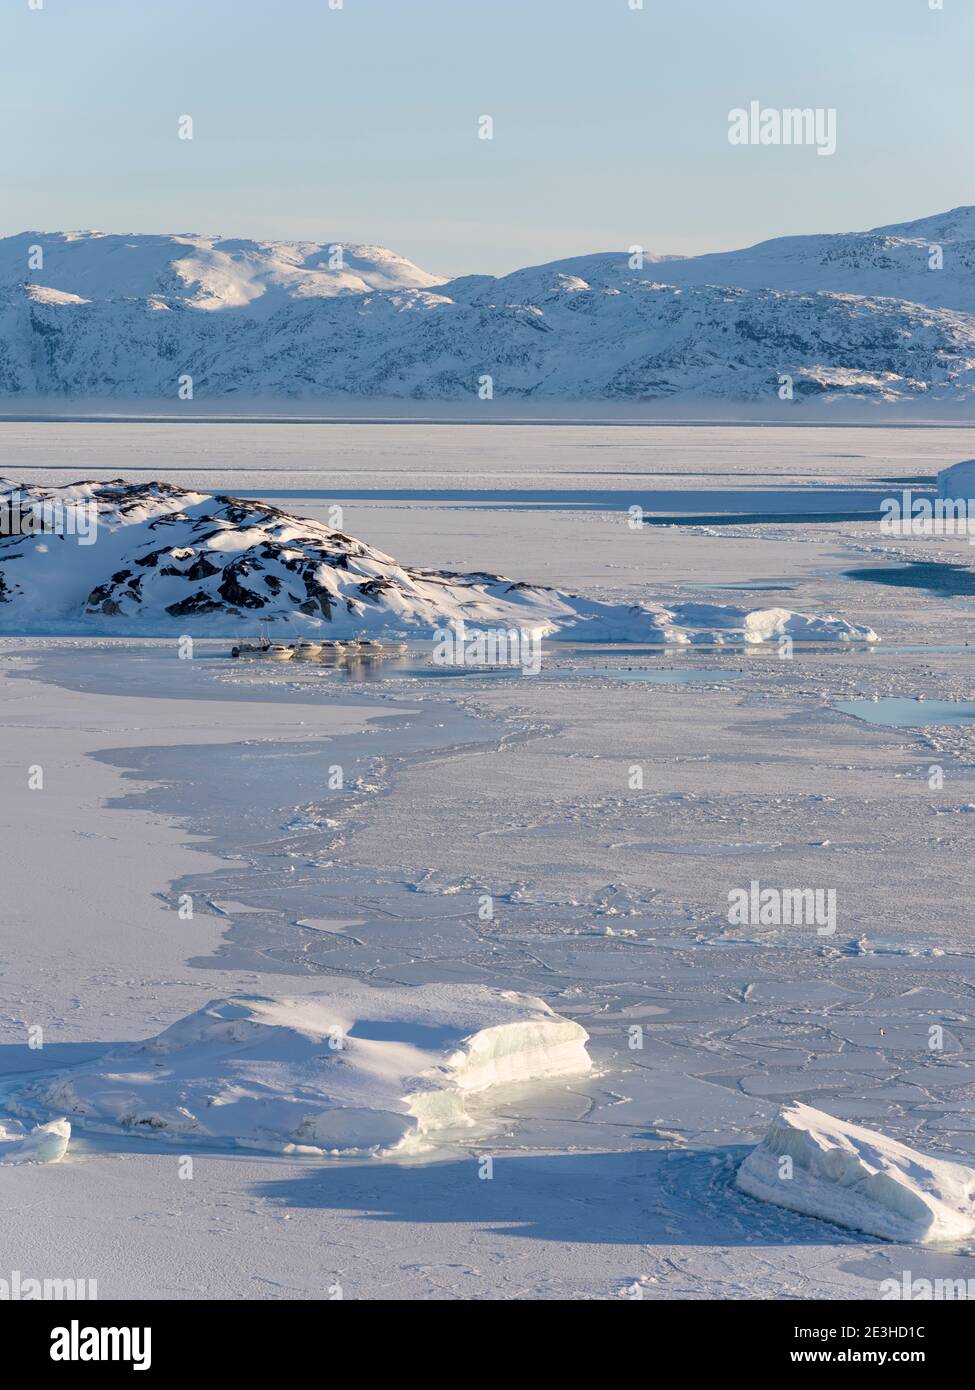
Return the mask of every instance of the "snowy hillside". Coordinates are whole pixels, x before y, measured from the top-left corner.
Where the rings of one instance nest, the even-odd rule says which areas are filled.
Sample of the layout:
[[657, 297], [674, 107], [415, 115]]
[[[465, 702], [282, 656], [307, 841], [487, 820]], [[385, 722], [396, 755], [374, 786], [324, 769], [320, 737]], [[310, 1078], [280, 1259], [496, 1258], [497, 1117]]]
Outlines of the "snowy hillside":
[[833, 617], [810, 617], [779, 608], [749, 611], [717, 604], [604, 603], [486, 573], [464, 573], [407, 567], [361, 541], [316, 522], [293, 517], [264, 502], [192, 492], [167, 483], [81, 482], [63, 487], [34, 486], [0, 479], [0, 630], [23, 632], [55, 629], [151, 634], [188, 631], [233, 636], [272, 621], [334, 637], [396, 635], [430, 636], [434, 630], [457, 622], [474, 631], [495, 628], [567, 633], [584, 640], [640, 640], [684, 644], [696, 641], [763, 642], [785, 634], [801, 640], [876, 640], [874, 632]]
[[[795, 397], [851, 395], [874, 400], [967, 399], [975, 392], [975, 208], [861, 233], [781, 238], [741, 251], [685, 259], [646, 254], [639, 269], [623, 249], [525, 269], [501, 278], [474, 274], [446, 282], [381, 247], [344, 246], [336, 264], [336, 243], [260, 243], [211, 237], [28, 233], [0, 240], [0, 395], [176, 399], [180, 377], [192, 377], [194, 399], [271, 397], [301, 399], [361, 396], [425, 399], [474, 399], [482, 377], [491, 376], [495, 395], [539, 399], [765, 399], [776, 394], [782, 374], [793, 377]], [[43, 250], [43, 267], [29, 269], [30, 247]]]
[[[894, 299], [975, 314], [975, 207], [964, 207], [942, 214], [862, 232], [777, 238], [748, 249], [665, 262], [656, 269], [660, 277], [680, 286], [712, 284], [731, 285], [750, 290], [767, 289], [792, 292], [841, 294]], [[937, 247], [941, 252], [941, 268], [932, 269], [938, 262]]]

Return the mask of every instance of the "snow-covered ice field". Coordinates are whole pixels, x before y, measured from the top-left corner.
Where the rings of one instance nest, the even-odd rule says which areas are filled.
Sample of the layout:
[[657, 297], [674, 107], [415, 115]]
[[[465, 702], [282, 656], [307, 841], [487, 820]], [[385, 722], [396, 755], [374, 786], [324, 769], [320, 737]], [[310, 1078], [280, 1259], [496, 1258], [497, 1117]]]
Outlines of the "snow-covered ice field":
[[[338, 504], [344, 530], [412, 565], [491, 571], [608, 601], [699, 601], [831, 615], [877, 631], [880, 643], [681, 651], [546, 643], [540, 676], [439, 675], [417, 650], [368, 681], [309, 665], [230, 662], [227, 642], [198, 642], [194, 660], [179, 661], [173, 641], [3, 637], [0, 731], [6, 883], [0, 974], [0, 1124], [56, 1118], [51, 1093], [104, 1097], [106, 1075], [138, 1091], [143, 1118], [158, 1100], [204, 1115], [207, 1056], [222, 1116], [188, 1139], [178, 1123], [125, 1124], [128, 1108], [98, 1103], [74, 1115], [69, 1151], [59, 1163], [0, 1163], [6, 1264], [30, 1276], [95, 1278], [101, 1298], [329, 1298], [385, 1299], [876, 1298], [889, 1278], [975, 1278], [975, 1244], [964, 1234], [934, 1245], [881, 1239], [748, 1195], [735, 1176], [780, 1109], [798, 1103], [955, 1166], [975, 1164], [975, 938], [971, 922], [975, 723], [937, 723], [939, 705], [975, 700], [975, 587], [967, 538], [894, 538], [880, 533], [879, 502], [907, 487], [930, 494], [938, 470], [975, 453], [975, 429], [602, 424], [152, 423], [0, 423], [1, 473], [27, 482], [149, 478], [264, 500], [322, 522]], [[283, 1152], [226, 1111], [246, 1065], [221, 1046], [161, 1073], [140, 1044], [219, 1000], [324, 996], [332, 992], [433, 989], [437, 1001], [404, 1039], [401, 1007], [371, 1026], [376, 1065], [354, 1095], [366, 1105], [420, 1065], [395, 1049], [415, 1047], [446, 1069], [458, 1036], [500, 1019], [478, 990], [528, 995], [586, 1033], [591, 1064], [520, 1080], [517, 1057], [499, 1088], [473, 1092], [468, 1125], [432, 1134], [420, 1152]], [[834, 913], [817, 923], [729, 920], [729, 895], [755, 884], [833, 894]], [[911, 727], [858, 717], [890, 700], [932, 709]], [[295, 1058], [259, 1050], [260, 1083], [291, 1084]], [[446, 1034], [442, 1000], [464, 997]], [[642, 530], [627, 525], [632, 505], [649, 513]]]

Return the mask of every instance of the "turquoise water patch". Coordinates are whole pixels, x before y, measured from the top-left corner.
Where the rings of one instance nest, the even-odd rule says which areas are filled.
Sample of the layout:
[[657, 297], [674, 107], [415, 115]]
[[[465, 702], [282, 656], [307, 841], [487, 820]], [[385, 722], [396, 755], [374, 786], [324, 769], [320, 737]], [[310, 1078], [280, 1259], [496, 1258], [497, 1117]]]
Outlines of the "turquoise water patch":
[[876, 701], [866, 700], [843, 701], [833, 706], [838, 711], [853, 715], [869, 723], [891, 727], [905, 728], [938, 725], [966, 725], [975, 723], [975, 702], [963, 701], [918, 700], [899, 697], [885, 697]]

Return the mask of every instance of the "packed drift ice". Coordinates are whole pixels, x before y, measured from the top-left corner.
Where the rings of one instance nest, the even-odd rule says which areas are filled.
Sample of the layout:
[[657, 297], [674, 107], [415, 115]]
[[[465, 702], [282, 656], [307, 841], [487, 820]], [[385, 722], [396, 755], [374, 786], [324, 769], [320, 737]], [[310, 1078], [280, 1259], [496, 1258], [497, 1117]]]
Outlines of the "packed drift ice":
[[[539, 998], [475, 985], [443, 985], [384, 989], [343, 981], [326, 992], [294, 998], [239, 997], [214, 1001], [143, 1044], [125, 1047], [59, 1076], [30, 1083], [8, 1103], [31, 1114], [59, 1110], [87, 1129], [134, 1132], [172, 1141], [293, 1153], [414, 1153], [430, 1146], [429, 1136], [492, 1128], [490, 1098], [513, 1085], [584, 1075], [591, 1067], [584, 1028], [556, 1014]], [[476, 1120], [468, 1106], [476, 1099]]]
[[340, 638], [354, 635], [427, 637], [451, 624], [475, 631], [505, 629], [584, 640], [666, 643], [762, 643], [786, 637], [802, 641], [877, 641], [874, 631], [833, 616], [804, 615], [781, 608], [754, 610], [708, 603], [606, 603], [486, 573], [461, 573], [404, 566], [379, 550], [324, 524], [293, 517], [264, 502], [188, 491], [165, 482], [130, 483], [122, 479], [47, 487], [0, 479], [0, 631], [71, 631], [118, 635], [239, 635], [243, 626], [283, 620], [293, 630]]
[[975, 1169], [950, 1161], [929, 1157], [891, 1138], [846, 1122], [800, 1103], [784, 1109], [774, 1120], [764, 1140], [749, 1155], [738, 1171], [737, 1184], [744, 1193], [803, 1214], [892, 1241], [932, 1244], [970, 1240], [975, 1232]]

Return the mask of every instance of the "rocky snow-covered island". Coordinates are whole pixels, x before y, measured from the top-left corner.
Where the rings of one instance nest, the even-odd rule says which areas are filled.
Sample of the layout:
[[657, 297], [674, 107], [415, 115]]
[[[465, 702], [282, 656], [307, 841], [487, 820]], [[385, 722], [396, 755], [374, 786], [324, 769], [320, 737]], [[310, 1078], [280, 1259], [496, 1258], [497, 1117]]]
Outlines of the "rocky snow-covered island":
[[266, 502], [189, 491], [165, 482], [132, 483], [122, 479], [49, 487], [0, 480], [0, 631], [73, 631], [114, 635], [187, 633], [233, 636], [266, 622], [333, 636], [426, 636], [450, 623], [470, 629], [504, 628], [588, 640], [762, 643], [784, 636], [800, 640], [877, 641], [874, 630], [830, 615], [813, 617], [782, 608], [748, 610], [716, 603], [606, 603], [484, 572], [465, 573], [405, 566], [370, 545], [318, 522], [292, 517]]

